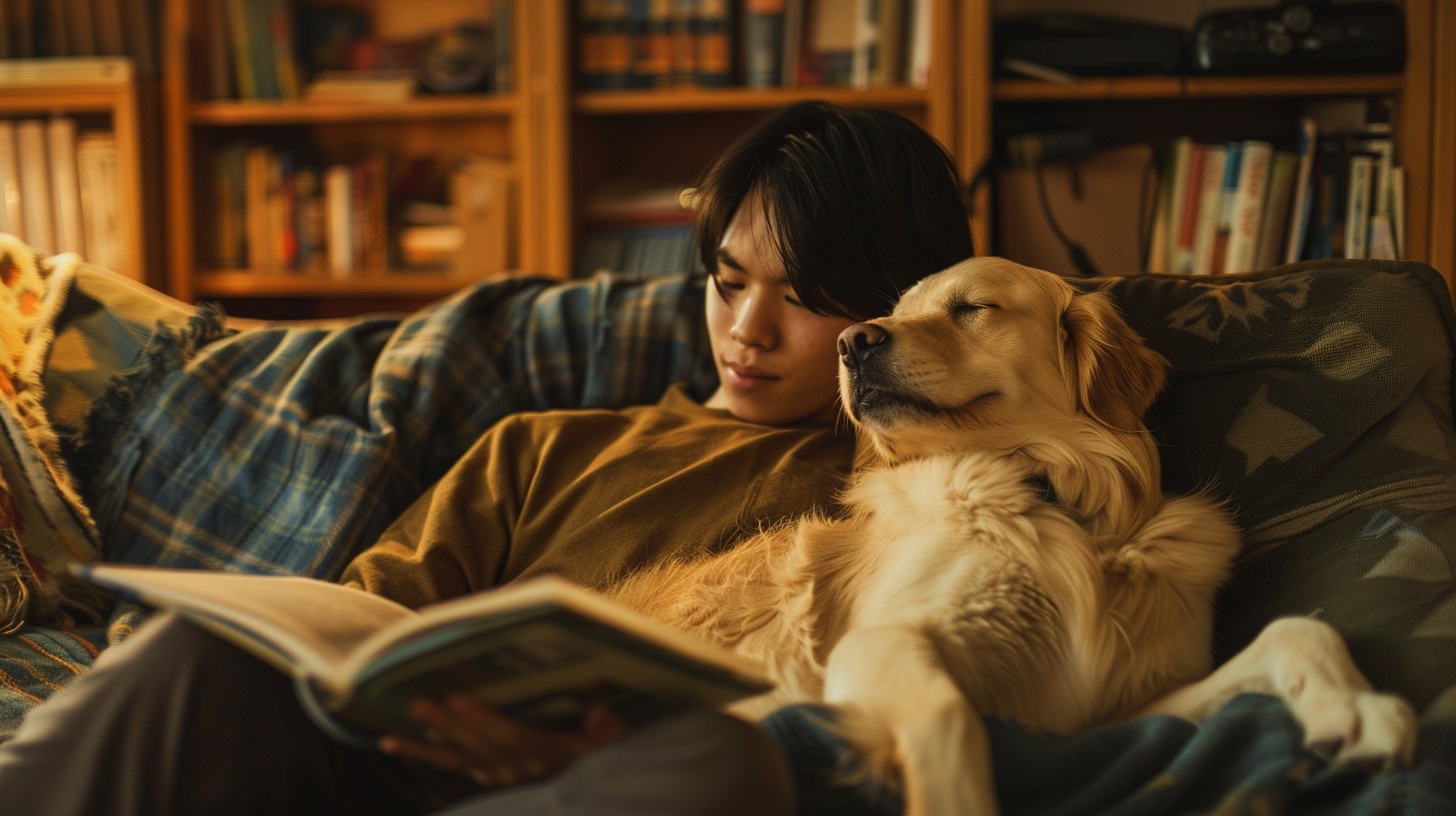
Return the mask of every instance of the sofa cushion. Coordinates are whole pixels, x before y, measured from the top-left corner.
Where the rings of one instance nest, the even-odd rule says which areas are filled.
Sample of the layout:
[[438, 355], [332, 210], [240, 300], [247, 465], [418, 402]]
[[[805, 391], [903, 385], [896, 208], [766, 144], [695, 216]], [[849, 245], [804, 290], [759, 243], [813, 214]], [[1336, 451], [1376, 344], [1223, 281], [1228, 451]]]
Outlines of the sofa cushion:
[[1169, 387], [1150, 412], [1149, 425], [1161, 445], [1166, 490], [1182, 492], [1204, 489], [1228, 502], [1246, 538], [1232, 581], [1220, 596], [1217, 619], [1219, 660], [1244, 646], [1273, 616], [1318, 614], [1343, 631], [1358, 662], [1377, 686], [1398, 690], [1421, 706], [1456, 681], [1456, 437], [1452, 419], [1452, 304], [1442, 276], [1423, 264], [1365, 261], [1322, 261], [1296, 264], [1250, 275], [1203, 278], [1150, 275], [1077, 282], [1113, 294], [1129, 323], [1171, 363]]

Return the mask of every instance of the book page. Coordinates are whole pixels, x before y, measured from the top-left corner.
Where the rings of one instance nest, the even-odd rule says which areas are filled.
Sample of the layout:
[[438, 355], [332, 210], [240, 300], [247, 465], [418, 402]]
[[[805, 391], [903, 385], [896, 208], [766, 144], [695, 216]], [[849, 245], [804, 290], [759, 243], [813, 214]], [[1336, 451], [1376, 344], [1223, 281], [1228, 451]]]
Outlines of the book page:
[[360, 590], [310, 578], [107, 565], [96, 565], [80, 571], [92, 580], [150, 605], [183, 613], [224, 638], [279, 666], [280, 660], [297, 663], [326, 686], [336, 686], [335, 669], [356, 646], [378, 630], [415, 614], [404, 606]]

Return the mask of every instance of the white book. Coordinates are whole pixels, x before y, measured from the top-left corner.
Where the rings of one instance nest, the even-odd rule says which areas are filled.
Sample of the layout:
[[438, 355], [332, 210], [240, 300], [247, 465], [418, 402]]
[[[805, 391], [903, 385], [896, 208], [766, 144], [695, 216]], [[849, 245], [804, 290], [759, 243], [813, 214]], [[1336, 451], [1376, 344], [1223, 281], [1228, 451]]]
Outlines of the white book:
[[1368, 257], [1368, 244], [1373, 186], [1372, 180], [1375, 170], [1376, 158], [1369, 154], [1354, 154], [1349, 157], [1349, 180], [1348, 184], [1344, 242], [1344, 254], [1346, 259], [1364, 259]]
[[1232, 217], [1223, 272], [1229, 274], [1245, 272], [1254, 268], [1268, 184], [1273, 148], [1271, 143], [1259, 140], [1245, 140], [1242, 144], [1238, 181], [1233, 202]]
[[379, 735], [396, 732], [423, 736], [421, 727], [404, 713], [408, 701], [417, 695], [468, 692], [509, 717], [540, 727], [575, 727], [591, 702], [604, 700], [629, 721], [685, 705], [721, 706], [772, 689], [763, 667], [724, 648], [683, 633], [565, 579], [548, 575], [413, 610], [385, 598], [335, 583], [308, 578], [112, 565], [78, 566], [77, 574], [155, 607], [173, 610], [294, 678], [303, 708], [322, 730], [350, 744], [372, 747]]
[[7, 120], [0, 120], [0, 230], [15, 235], [23, 241], [26, 240], [20, 185], [20, 169], [17, 156], [16, 131], [14, 122]]
[[91, 263], [125, 274], [135, 274], [127, 266], [120, 223], [119, 199], [117, 187], [117, 151], [115, 137], [109, 133], [94, 132], [82, 134], [78, 139], [76, 150], [83, 226], [86, 240], [86, 257]]
[[85, 255], [87, 249], [82, 217], [76, 154], [77, 122], [69, 117], [53, 117], [47, 124], [47, 137], [53, 205], [55, 209], [56, 244], [55, 250], [59, 252], [74, 252]]
[[929, 86], [930, 78], [930, 65], [932, 10], [932, 0], [908, 0], [910, 8], [907, 14], [908, 27], [906, 62], [906, 85], [917, 88], [925, 88]]
[[16, 127], [18, 160], [20, 168], [20, 190], [25, 227], [24, 234], [29, 245], [43, 252], [55, 252], [54, 212], [51, 192], [44, 122], [33, 119], [19, 122]]
[[337, 164], [326, 168], [324, 184], [328, 267], [334, 277], [350, 277], [356, 274], [354, 251], [353, 220], [353, 168], [346, 164]]

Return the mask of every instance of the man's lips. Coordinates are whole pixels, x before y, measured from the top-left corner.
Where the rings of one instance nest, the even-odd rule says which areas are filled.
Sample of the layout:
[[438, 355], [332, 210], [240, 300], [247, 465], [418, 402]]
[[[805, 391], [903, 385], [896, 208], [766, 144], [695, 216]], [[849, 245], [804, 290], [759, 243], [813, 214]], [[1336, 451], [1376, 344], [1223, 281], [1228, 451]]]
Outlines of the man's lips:
[[735, 379], [750, 382], [776, 380], [777, 376], [763, 369], [751, 366], [742, 365], [730, 362], [725, 362], [724, 367]]

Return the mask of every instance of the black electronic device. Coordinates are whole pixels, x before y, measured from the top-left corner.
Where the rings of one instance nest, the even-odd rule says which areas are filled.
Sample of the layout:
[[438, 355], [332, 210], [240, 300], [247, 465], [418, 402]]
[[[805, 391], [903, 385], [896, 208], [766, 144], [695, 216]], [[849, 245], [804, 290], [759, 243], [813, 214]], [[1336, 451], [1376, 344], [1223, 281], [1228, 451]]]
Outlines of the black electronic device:
[[1193, 31], [1193, 52], [1195, 69], [1203, 73], [1392, 72], [1402, 70], [1405, 57], [1405, 26], [1401, 7], [1389, 2], [1285, 2], [1275, 7], [1209, 13], [1198, 20]]
[[995, 23], [994, 38], [997, 68], [1003, 73], [1008, 73], [1007, 63], [1021, 62], [1078, 76], [1101, 76], [1179, 74], [1186, 71], [1186, 33], [1183, 29], [1096, 15], [1034, 14], [1002, 18]]

